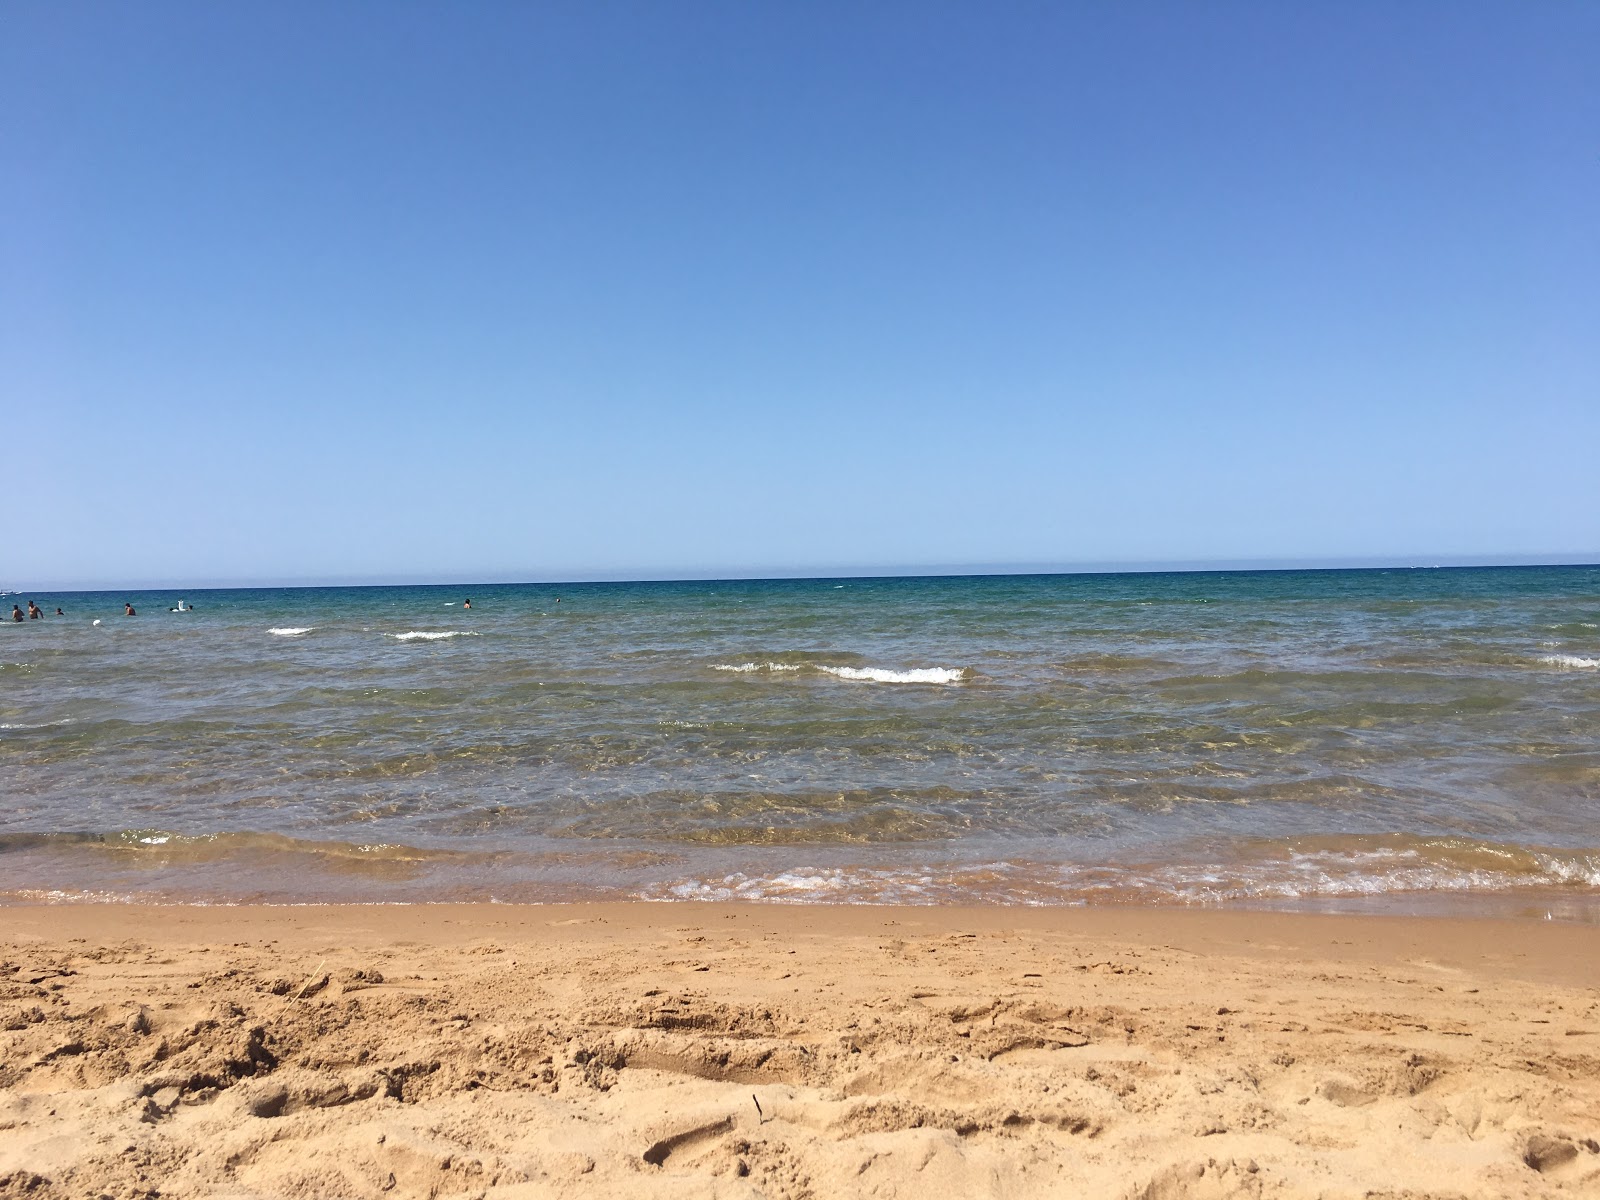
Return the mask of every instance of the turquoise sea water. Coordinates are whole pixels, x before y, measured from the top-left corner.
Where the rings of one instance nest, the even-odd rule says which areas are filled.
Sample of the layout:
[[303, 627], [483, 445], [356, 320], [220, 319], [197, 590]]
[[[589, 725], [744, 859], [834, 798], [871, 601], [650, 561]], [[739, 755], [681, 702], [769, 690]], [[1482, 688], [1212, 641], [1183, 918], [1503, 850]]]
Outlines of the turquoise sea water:
[[1476, 895], [1533, 897], [1562, 916], [1600, 909], [1600, 567], [1033, 576], [35, 594], [51, 618], [0, 627], [0, 899], [116, 898], [320, 900], [710, 898], [864, 901], [1387, 903]]

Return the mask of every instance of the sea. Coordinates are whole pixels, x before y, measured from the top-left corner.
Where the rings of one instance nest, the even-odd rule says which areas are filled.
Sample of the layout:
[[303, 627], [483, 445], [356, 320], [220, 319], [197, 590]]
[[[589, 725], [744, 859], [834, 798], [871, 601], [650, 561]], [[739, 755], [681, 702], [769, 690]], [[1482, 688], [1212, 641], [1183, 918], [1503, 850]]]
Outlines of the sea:
[[51, 616], [0, 625], [0, 905], [77, 901], [223, 903], [642, 900], [930, 904], [1231, 906], [1401, 912], [1480, 910], [1592, 923], [1600, 913], [1600, 567], [1570, 566], [193, 590], [7, 594], [1, 613], [32, 598]]

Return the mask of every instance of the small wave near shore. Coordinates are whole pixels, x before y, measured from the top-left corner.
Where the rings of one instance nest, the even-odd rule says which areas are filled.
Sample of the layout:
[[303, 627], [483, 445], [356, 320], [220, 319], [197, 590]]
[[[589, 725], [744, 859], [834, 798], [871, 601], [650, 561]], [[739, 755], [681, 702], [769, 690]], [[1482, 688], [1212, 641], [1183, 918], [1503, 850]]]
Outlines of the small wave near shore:
[[1573, 654], [1557, 653], [1541, 656], [1540, 660], [1543, 664], [1561, 669], [1575, 670], [1600, 669], [1600, 657], [1589, 657]]
[[0, 857], [7, 867], [0, 905], [95, 899], [134, 902], [241, 903], [605, 900], [944, 905], [1256, 907], [1281, 908], [1376, 905], [1379, 910], [1426, 903], [1445, 912], [1464, 903], [1551, 905], [1570, 919], [1600, 922], [1600, 848], [1530, 846], [1456, 838], [1330, 837], [1169, 847], [1162, 858], [1119, 856], [1097, 861], [1006, 855], [992, 858], [963, 854], [953, 848], [898, 851], [864, 846], [688, 847], [652, 854], [586, 837], [584, 848], [422, 845], [375, 841], [333, 841], [260, 833], [133, 829], [102, 833], [0, 834]]
[[929, 667], [898, 670], [878, 667], [861, 667], [820, 664], [802, 664], [748, 661], [736, 664], [714, 664], [712, 670], [738, 674], [780, 674], [795, 673], [809, 670], [853, 682], [932, 684], [948, 684], [962, 682], [969, 678], [969, 669], [961, 667]]

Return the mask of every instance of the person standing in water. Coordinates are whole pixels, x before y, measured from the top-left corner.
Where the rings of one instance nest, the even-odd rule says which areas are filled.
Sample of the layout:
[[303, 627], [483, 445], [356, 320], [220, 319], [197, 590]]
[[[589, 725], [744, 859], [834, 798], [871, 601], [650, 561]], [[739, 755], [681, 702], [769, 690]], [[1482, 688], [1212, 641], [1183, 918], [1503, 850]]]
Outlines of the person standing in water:
[[125, 602], [125, 616], [136, 616], [137, 614], [133, 605], [129, 602]]
[[463, 609], [471, 609], [472, 605], [470, 598], [468, 598], [463, 601]]
[[14, 603], [13, 608], [12, 621], [21, 623], [24, 618], [21, 608]]
[[38, 607], [36, 603], [30, 599], [28, 607], [28, 613], [29, 619], [38, 619], [43, 616], [42, 610]]

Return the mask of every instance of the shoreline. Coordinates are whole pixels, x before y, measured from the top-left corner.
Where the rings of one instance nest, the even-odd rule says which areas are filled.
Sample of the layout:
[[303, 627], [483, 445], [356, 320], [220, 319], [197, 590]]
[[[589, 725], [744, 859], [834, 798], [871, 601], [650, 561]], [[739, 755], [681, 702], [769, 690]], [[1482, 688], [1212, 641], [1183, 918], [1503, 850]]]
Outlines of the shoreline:
[[1543, 1196], [1592, 1194], [1600, 1185], [1600, 928], [1549, 921], [1206, 910], [607, 902], [545, 905], [459, 904], [210, 907], [70, 904], [8, 907], [0, 949], [0, 1195], [209, 1195], [782, 1197], [955, 1195], [1165, 1197]]
[[[425, 938], [442, 948], [457, 944], [471, 932], [597, 922], [635, 935], [675, 923], [741, 920], [776, 935], [858, 936], [899, 926], [1012, 934], [1071, 935], [1248, 955], [1252, 947], [1270, 935], [1270, 945], [1309, 954], [1324, 944], [1324, 934], [1341, 933], [1327, 944], [1344, 947], [1335, 959], [1360, 944], [1374, 960], [1393, 964], [1429, 945], [1445, 948], [1460, 963], [1509, 970], [1502, 942], [1515, 942], [1513, 958], [1542, 973], [1538, 977], [1600, 989], [1600, 929], [1583, 922], [1539, 918], [1540, 900], [1519, 917], [1497, 911], [1440, 913], [1305, 911], [1238, 905], [1073, 905], [837, 904], [817, 902], [625, 899], [520, 903], [473, 901], [387, 901], [256, 903], [74, 902], [7, 905], [8, 931], [0, 935], [0, 947], [32, 940], [175, 940], [180, 929], [206, 942], [272, 932], [275, 943], [285, 936], [342, 935], [371, 948], [403, 931], [408, 939]], [[1474, 944], [1485, 937], [1494, 942], [1487, 948]]]
[[447, 948], [495, 930], [546, 928], [545, 936], [563, 940], [559, 931], [576, 923], [606, 925], [610, 931], [637, 935], [676, 925], [738, 920], [776, 936], [863, 937], [895, 927], [923, 927], [937, 931], [1086, 937], [1249, 956], [1258, 944], [1308, 954], [1337, 945], [1336, 960], [1359, 952], [1370, 961], [1393, 965], [1416, 953], [1447, 954], [1456, 967], [1472, 965], [1518, 978], [1511, 965], [1521, 961], [1535, 978], [1600, 989], [1600, 930], [1583, 924], [1496, 915], [1298, 912], [1271, 909], [1107, 906], [1050, 907], [620, 900], [521, 904], [476, 901], [326, 904], [57, 904], [8, 906], [9, 930], [0, 936], [0, 946], [75, 938], [103, 944], [129, 939], [176, 943], [181, 932], [206, 944], [272, 934], [274, 943], [287, 937], [343, 936], [354, 946], [379, 947], [398, 935]]
[[1279, 841], [1233, 838], [1071, 858], [1041, 854], [1039, 846], [887, 844], [852, 846], [539, 844], [491, 848], [470, 839], [460, 846], [318, 840], [250, 832], [199, 834], [128, 830], [111, 833], [0, 833], [0, 909], [29, 904], [94, 903], [169, 905], [675, 902], [1107, 908], [1532, 918], [1600, 925], [1600, 849], [1536, 846], [1409, 834], [1308, 835]]
[[1443, 890], [1297, 898], [1231, 898], [1204, 902], [1146, 898], [1080, 899], [1056, 901], [988, 901], [982, 898], [912, 902], [773, 897], [753, 900], [625, 894], [576, 895], [563, 888], [547, 899], [499, 899], [474, 892], [461, 897], [239, 898], [226, 896], [93, 893], [31, 887], [0, 893], [0, 912], [8, 915], [33, 910], [83, 909], [108, 913], [124, 910], [155, 913], [176, 910], [262, 911], [367, 909], [492, 911], [598, 907], [695, 910], [703, 908], [825, 912], [948, 912], [1038, 914], [1128, 914], [1132, 921], [1160, 920], [1164, 913], [1247, 917], [1330, 918], [1399, 921], [1413, 920], [1539, 924], [1600, 928], [1600, 896], [1592, 890], [1548, 886], [1476, 891]]

